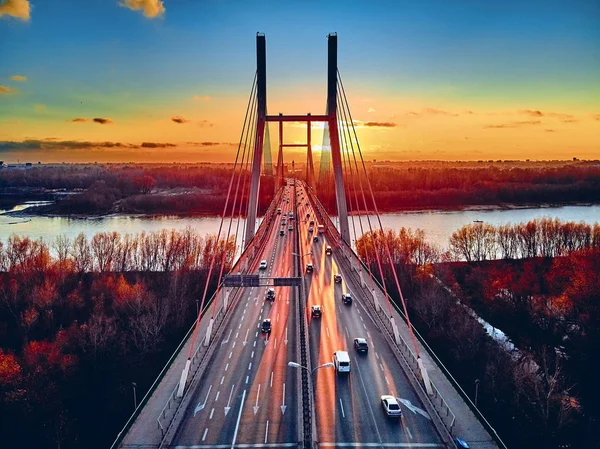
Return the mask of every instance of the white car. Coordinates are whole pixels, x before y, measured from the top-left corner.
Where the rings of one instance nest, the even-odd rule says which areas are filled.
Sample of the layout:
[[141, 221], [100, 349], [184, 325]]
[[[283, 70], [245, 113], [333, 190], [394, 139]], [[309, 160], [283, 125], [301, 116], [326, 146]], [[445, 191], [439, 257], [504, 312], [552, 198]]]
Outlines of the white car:
[[402, 417], [402, 412], [400, 408], [399, 404], [395, 397], [390, 395], [382, 395], [381, 400], [382, 406], [387, 415], [393, 417]]
[[259, 269], [266, 269], [267, 267], [267, 261], [265, 260], [261, 260], [260, 262]]

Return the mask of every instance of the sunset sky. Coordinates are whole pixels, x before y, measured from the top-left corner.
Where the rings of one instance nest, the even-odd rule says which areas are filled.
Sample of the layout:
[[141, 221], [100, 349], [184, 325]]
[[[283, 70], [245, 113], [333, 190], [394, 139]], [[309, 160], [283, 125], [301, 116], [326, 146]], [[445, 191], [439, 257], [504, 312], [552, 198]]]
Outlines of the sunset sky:
[[[600, 159], [600, 4], [597, 0], [541, 1], [351, 1], [101, 0], [0, 0], [0, 161], [84, 162], [233, 161], [255, 70], [255, 32], [265, 32], [267, 41], [268, 113], [321, 113], [325, 112], [327, 33], [338, 32], [339, 66], [364, 152], [369, 159], [409, 160], [546, 159]], [[296, 124], [286, 126], [286, 143], [303, 142], [304, 130]], [[275, 127], [271, 133], [272, 149], [277, 146]], [[298, 152], [287, 156], [304, 159]], [[313, 143], [321, 144], [318, 134]]]

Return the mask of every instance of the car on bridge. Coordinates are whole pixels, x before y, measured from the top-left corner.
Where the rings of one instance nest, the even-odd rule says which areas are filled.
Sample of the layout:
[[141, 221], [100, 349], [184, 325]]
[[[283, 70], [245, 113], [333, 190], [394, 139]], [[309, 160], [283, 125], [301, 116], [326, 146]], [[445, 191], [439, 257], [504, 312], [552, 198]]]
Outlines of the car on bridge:
[[308, 231], [309, 233], [313, 233], [314, 232], [314, 228], [312, 226], [310, 227], [309, 227]]
[[268, 319], [264, 319], [261, 326], [261, 332], [264, 333], [271, 333], [271, 320], [267, 318]]
[[278, 208], [277, 210], [277, 214], [281, 214], [282, 212], [281, 208]]
[[262, 270], [267, 268], [267, 261], [265, 260], [261, 260], [259, 265], [259, 269], [261, 269]]
[[318, 236], [315, 235], [313, 238], [313, 242], [318, 242]]
[[306, 272], [313, 272], [313, 264], [311, 263], [307, 263], [306, 268]]
[[310, 226], [314, 226], [315, 223], [314, 220], [310, 220], [309, 224]]
[[341, 296], [341, 298], [344, 304], [352, 304], [352, 297], [350, 293], [343, 293]]
[[331, 255], [332, 253], [332, 248], [329, 246], [327, 246], [325, 251], [326, 255]]
[[288, 228], [288, 231], [293, 231], [293, 226], [290, 224]]
[[362, 338], [355, 338], [354, 341], [354, 346], [357, 352], [368, 352], [368, 345], [366, 339]]
[[390, 395], [382, 395], [381, 400], [382, 406], [387, 416], [394, 417], [402, 417], [402, 412], [400, 408], [399, 404], [395, 397]]
[[317, 318], [322, 316], [322, 312], [321, 307], [320, 305], [315, 305], [311, 307], [311, 316]]
[[281, 229], [279, 233], [280, 236], [284, 236], [285, 234], [285, 233], [284, 229]]
[[269, 288], [267, 291], [266, 295], [266, 299], [269, 300], [275, 300], [275, 289], [273, 288]]
[[347, 351], [336, 351], [333, 355], [333, 360], [335, 368], [337, 373], [349, 373], [351, 370], [351, 365], [349, 356]]
[[334, 282], [336, 283], [340, 283], [342, 282], [342, 278], [341, 274], [337, 273], [334, 276]]

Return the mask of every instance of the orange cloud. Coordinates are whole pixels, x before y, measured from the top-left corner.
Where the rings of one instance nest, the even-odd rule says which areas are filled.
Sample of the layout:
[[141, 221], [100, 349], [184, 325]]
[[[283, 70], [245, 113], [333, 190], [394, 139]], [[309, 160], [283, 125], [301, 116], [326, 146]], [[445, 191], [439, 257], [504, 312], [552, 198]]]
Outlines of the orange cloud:
[[460, 115], [459, 114], [441, 110], [433, 108], [425, 108], [420, 112], [409, 111], [406, 115], [415, 117], [431, 115], [438, 115], [451, 116], [455, 117]]
[[190, 121], [181, 116], [175, 116], [171, 118], [172, 121], [179, 124], [187, 123]]
[[9, 94], [14, 92], [14, 90], [6, 86], [4, 86], [0, 85], [0, 95]]
[[537, 125], [541, 123], [541, 121], [539, 120], [530, 120], [526, 121], [515, 121], [510, 123], [502, 124], [497, 124], [485, 125], [484, 128], [489, 129], [494, 129], [513, 128], [522, 127], [520, 126]]
[[150, 18], [154, 18], [162, 15], [166, 12], [162, 0], [124, 0], [119, 2], [119, 6], [125, 7], [132, 10], [137, 11], [142, 11], [145, 17]]
[[376, 122], [371, 121], [363, 123], [363, 126], [368, 127], [380, 127], [387, 128], [396, 127], [397, 125], [396, 123], [392, 122]]
[[205, 101], [207, 102], [211, 100], [211, 97], [207, 95], [201, 96], [195, 95], [194, 97], [193, 95], [193, 99], [197, 101], [201, 101], [199, 100]]
[[15, 81], [24, 82], [28, 79], [27, 78], [26, 76], [18, 75], [14, 75], [10, 77], [10, 78]]
[[79, 123], [86, 122], [89, 120], [87, 118], [79, 117], [77, 118], [75, 118], [69, 121]]
[[141, 145], [142, 148], [159, 148], [172, 147], [176, 147], [177, 145], [169, 143], [163, 143], [147, 142], [143, 142]]
[[562, 120], [564, 122], [572, 122], [575, 117], [571, 114], [563, 113], [547, 112], [543, 112], [539, 110], [534, 110], [526, 109], [518, 111], [521, 114], [527, 115], [535, 117], [542, 117], [542, 116], [554, 118]]
[[592, 114], [592, 116], [596, 121], [600, 121], [600, 114]]
[[522, 114], [528, 115], [531, 116], [540, 117], [544, 115], [545, 114], [538, 110], [532, 110], [526, 109], [528, 110], [524, 110], [518, 111]]
[[113, 120], [109, 118], [93, 118], [93, 122], [98, 123], [103, 125], [105, 124], [109, 124], [113, 123]]
[[28, 0], [6, 0], [0, 4], [0, 17], [5, 15], [10, 16], [26, 21], [30, 21], [30, 11], [31, 7]]

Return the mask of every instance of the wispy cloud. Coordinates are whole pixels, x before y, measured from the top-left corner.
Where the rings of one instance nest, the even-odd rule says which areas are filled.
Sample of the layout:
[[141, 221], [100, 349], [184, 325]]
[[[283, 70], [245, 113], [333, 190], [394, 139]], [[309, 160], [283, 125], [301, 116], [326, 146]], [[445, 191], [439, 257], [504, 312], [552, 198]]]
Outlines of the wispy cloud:
[[142, 11], [145, 17], [154, 18], [163, 15], [165, 12], [163, 1], [159, 0], [124, 0], [119, 2], [119, 6], [125, 7], [132, 10], [137, 11]]
[[187, 123], [190, 121], [181, 116], [173, 116], [175, 117], [171, 117], [171, 120], [176, 123], [180, 124]]
[[514, 121], [509, 123], [501, 124], [495, 124], [485, 125], [484, 128], [489, 129], [515, 128], [520, 127], [532, 125], [537, 125], [541, 123], [541, 120], [529, 120], [525, 121]]
[[177, 145], [170, 143], [165, 143], [147, 142], [143, 142], [141, 145], [142, 148], [161, 148], [172, 147], [176, 147]]
[[98, 123], [103, 125], [106, 124], [112, 124], [113, 122], [113, 120], [109, 118], [92, 118], [93, 122]]
[[370, 121], [362, 124], [363, 126], [368, 127], [373, 127], [390, 128], [397, 127], [397, 124], [393, 122], [380, 122]]
[[2, 95], [9, 94], [14, 92], [14, 89], [13, 89], [9, 87], [0, 85], [0, 95]]
[[548, 132], [557, 132], [553, 129], [546, 129], [543, 131]]
[[211, 97], [207, 95], [202, 96], [196, 95], [194, 97], [193, 95], [193, 100], [198, 101], [203, 101], [207, 102], [211, 100]]
[[118, 142], [101, 142], [79, 141], [67, 140], [69, 141], [58, 141], [53, 138], [47, 138], [45, 139], [32, 139], [21, 141], [0, 141], [0, 152], [31, 150], [56, 150], [75, 149], [98, 148], [138, 148], [140, 146]]
[[0, 17], [6, 16], [10, 16], [26, 21], [30, 21], [30, 14], [31, 6], [28, 0], [5, 0], [0, 3]]
[[544, 113], [538, 110], [534, 110], [527, 109], [519, 111], [519, 113], [535, 117], [541, 117], [545, 114]]
[[526, 115], [534, 117], [545, 117], [558, 119], [564, 122], [568, 123], [578, 121], [574, 119], [574, 115], [566, 113], [546, 112], [538, 110], [526, 109], [518, 111], [519, 114]]
[[368, 108], [367, 112], [370, 113], [376, 112], [377, 111], [373, 108]]
[[10, 77], [13, 81], [23, 82], [27, 81], [27, 77], [26, 76], [18, 75], [14, 75]]
[[460, 115], [457, 113], [450, 112], [433, 108], [423, 108], [421, 112], [410, 111], [405, 115], [413, 117], [436, 116], [449, 116], [456, 117]]
[[201, 120], [197, 122], [198, 126], [202, 128], [207, 127], [213, 127], [214, 125], [215, 124], [211, 122], [205, 119], [206, 120]]
[[71, 120], [69, 121], [71, 122], [80, 123], [87, 122], [88, 120], [87, 118], [81, 117], [77, 117], [79, 118], [75, 118]]

